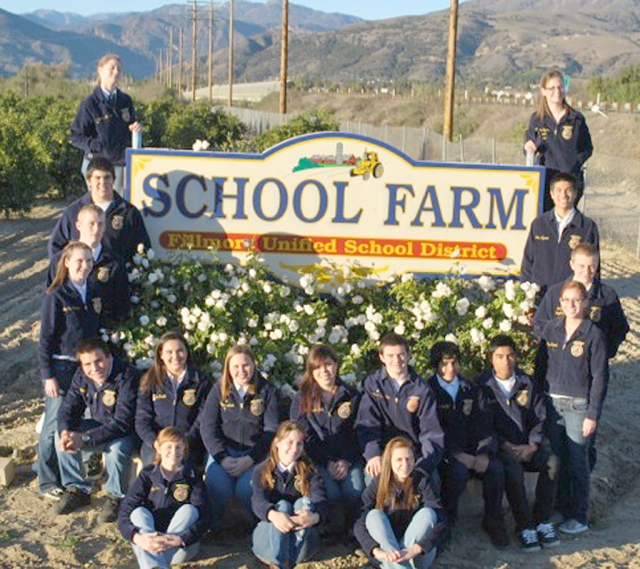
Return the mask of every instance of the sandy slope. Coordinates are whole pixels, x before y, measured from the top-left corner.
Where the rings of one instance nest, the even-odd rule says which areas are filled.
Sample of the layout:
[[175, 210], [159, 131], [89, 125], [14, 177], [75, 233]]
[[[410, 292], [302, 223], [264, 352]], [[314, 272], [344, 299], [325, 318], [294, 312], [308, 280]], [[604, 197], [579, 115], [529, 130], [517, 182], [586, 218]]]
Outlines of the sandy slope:
[[[618, 290], [634, 331], [623, 346], [612, 367], [612, 379], [599, 438], [599, 463], [593, 477], [593, 527], [589, 535], [566, 541], [554, 549], [524, 556], [514, 546], [500, 553], [491, 547], [479, 528], [480, 514], [477, 506], [466, 506], [450, 548], [439, 559], [436, 567], [459, 568], [545, 568], [549, 567], [600, 568], [640, 567], [640, 486], [638, 482], [640, 451], [637, 423], [640, 395], [636, 382], [640, 351], [640, 262], [625, 251], [607, 245], [603, 253], [604, 279]], [[23, 461], [32, 458], [36, 438], [34, 426], [42, 407], [35, 355], [40, 297], [46, 264], [46, 240], [61, 209], [59, 205], [44, 204], [36, 208], [28, 220], [0, 220], [0, 456], [13, 452]], [[34, 476], [25, 469], [10, 487], [0, 491], [0, 568], [95, 568], [102, 567], [135, 568], [133, 557], [114, 527], [97, 524], [96, 509], [86, 508], [75, 514], [56, 518], [49, 512], [49, 504], [38, 495]], [[227, 568], [260, 566], [248, 552], [248, 534], [230, 542], [205, 545], [201, 560], [186, 566]], [[342, 546], [322, 552], [321, 561], [305, 565], [309, 567], [330, 567], [334, 569], [365, 566], [364, 562]], [[98, 506], [104, 497], [101, 492], [94, 501]]]

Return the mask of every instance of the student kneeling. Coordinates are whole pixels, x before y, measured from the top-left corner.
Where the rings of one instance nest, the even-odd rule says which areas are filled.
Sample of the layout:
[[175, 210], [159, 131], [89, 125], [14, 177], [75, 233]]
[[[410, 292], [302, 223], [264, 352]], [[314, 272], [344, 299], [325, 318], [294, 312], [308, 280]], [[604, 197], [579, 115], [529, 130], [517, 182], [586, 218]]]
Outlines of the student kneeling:
[[58, 413], [59, 447], [62, 451], [58, 457], [61, 479], [65, 492], [55, 508], [56, 514], [67, 514], [90, 503], [91, 483], [85, 479], [82, 452], [104, 453], [108, 478], [106, 484], [107, 500], [98, 518], [102, 522], [116, 521], [119, 504], [124, 495], [132, 463], [132, 455], [136, 446], [136, 438], [133, 432], [133, 425], [139, 375], [135, 369], [120, 359], [111, 355], [108, 346], [99, 340], [81, 340], [77, 349], [79, 368], [76, 372]]
[[412, 443], [404, 437], [396, 437], [389, 441], [384, 450], [381, 462], [381, 473], [365, 489], [362, 497], [363, 511], [354, 529], [357, 539], [368, 556], [379, 562], [384, 569], [427, 569], [436, 557], [437, 547], [446, 533], [445, 525], [439, 520], [438, 509], [440, 505], [428, 476], [415, 468], [415, 457]]
[[184, 462], [188, 452], [188, 444], [184, 435], [176, 427], [168, 427], [161, 430], [154, 444], [156, 456], [153, 464], [144, 468], [122, 503], [118, 518], [119, 529], [124, 537], [132, 543], [132, 547], [141, 569], [169, 569], [170, 565], [189, 561], [199, 550], [199, 541], [208, 527], [207, 512], [207, 495], [201, 478], [194, 468]]

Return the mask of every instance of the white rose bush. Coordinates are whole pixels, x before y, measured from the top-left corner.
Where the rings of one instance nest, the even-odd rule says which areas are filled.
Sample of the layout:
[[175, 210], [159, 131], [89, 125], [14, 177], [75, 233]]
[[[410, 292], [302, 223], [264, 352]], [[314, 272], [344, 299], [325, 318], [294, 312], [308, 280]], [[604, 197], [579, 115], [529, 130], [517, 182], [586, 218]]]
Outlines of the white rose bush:
[[178, 257], [171, 263], [158, 261], [150, 249], [135, 256], [128, 275], [133, 292], [132, 315], [120, 329], [103, 331], [103, 338], [115, 344], [140, 367], [148, 366], [158, 339], [166, 331], [177, 330], [183, 333], [196, 364], [215, 378], [219, 377], [227, 350], [236, 343], [250, 344], [261, 367], [277, 385], [294, 384], [302, 375], [306, 353], [314, 343], [328, 343], [342, 356], [341, 376], [355, 382], [380, 364], [377, 355], [378, 341], [385, 332], [394, 331], [408, 339], [412, 347], [412, 362], [420, 374], [431, 374], [428, 362], [429, 350], [436, 341], [446, 339], [460, 345], [463, 372], [471, 378], [486, 366], [488, 341], [497, 333], [509, 333], [519, 347], [522, 367], [530, 370], [534, 343], [530, 323], [537, 289], [536, 285], [489, 277], [463, 278], [464, 267], [456, 262], [449, 275], [436, 279], [420, 279], [406, 273], [383, 283], [370, 281], [366, 268], [344, 268], [325, 263], [322, 267], [312, 267], [300, 277], [300, 286], [293, 286], [271, 276], [259, 254], [251, 254], [245, 265], [205, 263]]

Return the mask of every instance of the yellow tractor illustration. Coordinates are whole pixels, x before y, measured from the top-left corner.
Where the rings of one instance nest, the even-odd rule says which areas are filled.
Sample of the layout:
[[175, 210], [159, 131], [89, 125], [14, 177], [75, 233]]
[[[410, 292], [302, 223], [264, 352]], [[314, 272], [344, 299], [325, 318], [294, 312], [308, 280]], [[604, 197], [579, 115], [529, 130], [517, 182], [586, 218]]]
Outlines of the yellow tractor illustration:
[[379, 160], [377, 152], [369, 151], [365, 151], [362, 157], [356, 159], [355, 166], [350, 171], [350, 177], [361, 176], [367, 181], [372, 173], [374, 178], [380, 178], [384, 173], [384, 167]]

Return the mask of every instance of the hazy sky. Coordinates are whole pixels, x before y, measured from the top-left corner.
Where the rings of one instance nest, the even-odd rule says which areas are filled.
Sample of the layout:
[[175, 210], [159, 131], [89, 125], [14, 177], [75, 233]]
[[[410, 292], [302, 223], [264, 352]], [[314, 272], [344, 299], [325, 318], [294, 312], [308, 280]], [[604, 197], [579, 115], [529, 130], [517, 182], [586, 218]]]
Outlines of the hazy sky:
[[[450, 0], [294, 0], [289, 0], [290, 4], [303, 5], [326, 12], [336, 12], [357, 16], [361, 18], [375, 20], [399, 16], [421, 14], [446, 8], [450, 6]], [[51, 9], [61, 12], [71, 12], [86, 15], [102, 12], [148, 11], [169, 4], [188, 4], [188, 0], [179, 1], [163, 0], [138, 0], [134, 3], [129, 0], [111, 0], [102, 4], [80, 0], [57, 0], [53, 2], [49, 0], [0, 0], [0, 8], [16, 14], [26, 13], [41, 9]], [[209, 0], [198, 0], [203, 4], [209, 4]], [[216, 4], [227, 3], [214, 0]], [[263, 3], [267, 0], [252, 0]]]

